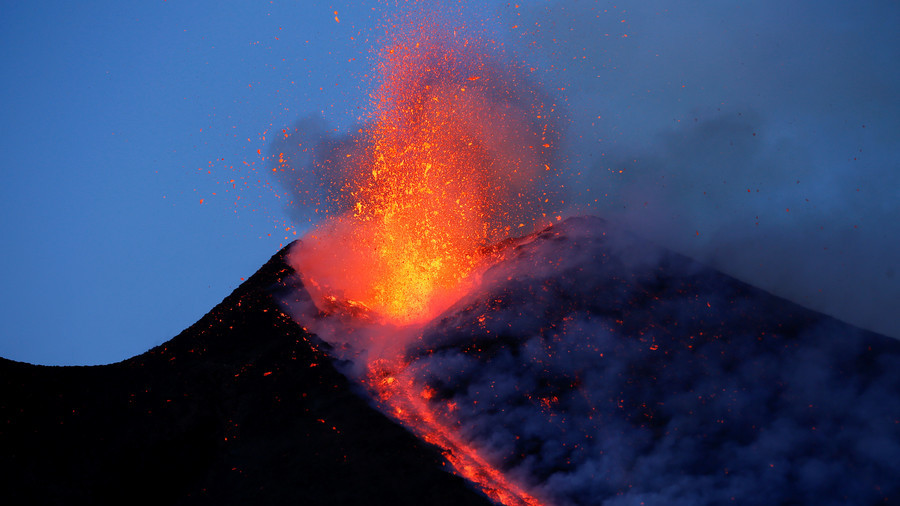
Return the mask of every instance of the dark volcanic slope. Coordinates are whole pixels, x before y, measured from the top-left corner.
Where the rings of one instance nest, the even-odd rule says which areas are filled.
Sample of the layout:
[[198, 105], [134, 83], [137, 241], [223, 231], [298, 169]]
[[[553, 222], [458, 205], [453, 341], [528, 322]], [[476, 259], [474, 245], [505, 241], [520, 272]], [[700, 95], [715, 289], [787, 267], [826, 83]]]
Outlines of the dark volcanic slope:
[[414, 344], [404, 373], [417, 379], [416, 388], [429, 391], [434, 412], [456, 426], [475, 446], [485, 448], [513, 475], [521, 477], [534, 493], [556, 505], [793, 505], [900, 504], [900, 341], [857, 329], [774, 296], [639, 239], [598, 218], [572, 218], [509, 250], [505, 260], [487, 272], [482, 286], [433, 323]]
[[164, 345], [115, 365], [83, 367], [45, 367], [0, 359], [0, 486], [3, 504], [147, 503], [152, 504], [490, 504], [460, 479], [443, 471], [440, 456], [354, 395], [346, 379], [337, 372], [311, 336], [279, 310], [269, 293], [284, 286], [292, 271], [284, 262], [284, 249], [205, 317]]

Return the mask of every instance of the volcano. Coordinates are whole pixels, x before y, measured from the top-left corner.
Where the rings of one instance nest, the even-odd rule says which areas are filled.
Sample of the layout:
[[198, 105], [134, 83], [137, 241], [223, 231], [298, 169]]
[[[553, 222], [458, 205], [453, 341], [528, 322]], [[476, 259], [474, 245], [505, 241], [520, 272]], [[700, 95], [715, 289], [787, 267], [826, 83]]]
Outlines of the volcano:
[[494, 261], [461, 299], [401, 342], [399, 361], [376, 356], [353, 336], [374, 325], [363, 309], [338, 305], [330, 311], [316, 307], [288, 259], [295, 244], [287, 246], [200, 321], [163, 345], [121, 363], [87, 367], [47, 367], [0, 360], [0, 462], [5, 504], [135, 503], [468, 504], [550, 504], [888, 504], [900, 500], [900, 343], [783, 300], [648, 242], [599, 218], [571, 218], [537, 233], [487, 248]]
[[3, 504], [374, 504], [491, 504], [460, 479], [444, 471], [440, 453], [373, 409], [335, 369], [323, 345], [279, 309], [273, 294], [301, 289], [285, 282], [293, 271], [284, 263], [285, 248], [198, 322], [164, 344], [123, 362], [103, 366], [45, 367], [0, 359], [0, 478]]

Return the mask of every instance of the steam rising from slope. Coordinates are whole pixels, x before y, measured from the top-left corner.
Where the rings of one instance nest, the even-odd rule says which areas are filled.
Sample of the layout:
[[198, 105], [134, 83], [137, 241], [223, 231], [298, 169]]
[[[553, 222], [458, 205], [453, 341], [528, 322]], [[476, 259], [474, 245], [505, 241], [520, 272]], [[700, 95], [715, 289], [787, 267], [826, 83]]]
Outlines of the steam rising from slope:
[[[482, 275], [480, 284], [455, 305], [422, 329], [394, 329], [336, 311], [327, 316], [301, 315], [303, 303], [294, 306], [295, 318], [316, 330], [335, 347], [331, 353], [354, 361], [356, 376], [366, 382], [388, 413], [405, 421], [425, 439], [449, 448], [448, 459], [460, 455], [462, 447], [483, 460], [522, 495], [503, 496], [505, 504], [529, 504], [531, 500], [553, 505], [630, 504], [831, 504], [892, 502], [900, 492], [897, 481], [900, 436], [900, 342], [861, 331], [749, 287], [676, 254], [658, 248], [596, 218], [572, 219], [500, 249], [501, 260]], [[381, 335], [396, 338], [390, 350], [381, 339]]]
[[513, 250], [507, 260], [487, 272], [481, 286], [422, 332], [421, 340], [408, 350], [408, 365], [398, 381], [409, 380], [427, 398], [436, 417], [457, 429], [478, 451], [539, 496], [556, 505], [619, 504], [775, 504], [871, 504], [896, 500], [900, 428], [900, 343], [881, 336], [864, 333], [741, 284], [679, 256], [653, 247], [598, 219], [571, 219]]

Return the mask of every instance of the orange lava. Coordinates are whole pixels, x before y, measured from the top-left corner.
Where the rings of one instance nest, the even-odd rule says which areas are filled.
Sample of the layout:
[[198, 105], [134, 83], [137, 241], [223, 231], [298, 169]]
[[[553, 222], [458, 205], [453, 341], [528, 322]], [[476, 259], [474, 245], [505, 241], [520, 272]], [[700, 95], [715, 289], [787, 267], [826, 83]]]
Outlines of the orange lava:
[[443, 311], [468, 289], [467, 279], [481, 260], [480, 247], [515, 233], [529, 233], [551, 200], [542, 188], [550, 175], [553, 135], [542, 98], [511, 70], [485, 54], [482, 44], [444, 32], [436, 25], [424, 22], [419, 28], [398, 36], [382, 51], [378, 70], [383, 82], [373, 97], [372, 118], [353, 148], [341, 153], [342, 186], [333, 203], [344, 213], [325, 223], [306, 239], [300, 265], [316, 298], [333, 295], [358, 302], [392, 323], [405, 324], [427, 321]]
[[483, 458], [474, 447], [461, 438], [453, 426], [436, 415], [430, 402], [432, 392], [426, 388], [419, 387], [407, 368], [407, 364], [400, 360], [392, 362], [382, 360], [371, 363], [367, 382], [383, 404], [390, 407], [391, 415], [413, 430], [422, 439], [443, 449], [442, 454], [460, 475], [479, 486], [484, 493], [494, 501], [507, 506], [539, 506], [543, 503], [531, 495]]
[[[323, 313], [337, 307], [358, 321], [377, 322], [372, 329], [422, 324], [435, 318], [472, 288], [474, 275], [485, 262], [484, 247], [513, 235], [523, 235], [549, 222], [548, 215], [557, 204], [548, 188], [555, 174], [553, 153], [557, 139], [550, 119], [556, 111], [519, 70], [502, 64], [483, 43], [428, 21], [394, 33], [379, 56], [380, 88], [373, 94], [369, 125], [360, 129], [353, 145], [329, 151], [328, 170], [340, 180], [328, 197], [329, 216], [292, 254], [292, 264], [304, 277], [304, 284]], [[384, 331], [376, 338], [385, 342], [369, 348], [366, 382], [389, 413], [427, 441], [444, 449], [444, 455], [457, 473], [477, 484], [491, 499], [510, 506], [541, 504], [532, 496], [510, 481], [435, 412], [426, 395], [409, 375], [402, 351], [405, 345], [395, 332]]]

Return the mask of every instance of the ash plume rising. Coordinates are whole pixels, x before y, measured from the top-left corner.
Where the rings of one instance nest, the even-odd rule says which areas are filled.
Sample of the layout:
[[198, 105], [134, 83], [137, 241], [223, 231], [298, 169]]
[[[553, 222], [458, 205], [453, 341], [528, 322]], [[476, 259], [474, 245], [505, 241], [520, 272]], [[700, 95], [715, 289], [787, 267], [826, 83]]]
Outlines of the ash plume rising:
[[[359, 193], [370, 181], [386, 148], [377, 146], [389, 141], [402, 145], [406, 152], [390, 161], [408, 165], [407, 170], [422, 176], [424, 159], [455, 166], [457, 174], [446, 174], [445, 184], [455, 175], [463, 185], [451, 182], [461, 198], [466, 191], [479, 194], [478, 220], [488, 222], [489, 240], [507, 238], [512, 227], [521, 236], [523, 223], [527, 233], [534, 230], [534, 221], [562, 208], [558, 175], [561, 107], [534, 81], [533, 73], [496, 44], [478, 38], [486, 36], [455, 25], [436, 12], [411, 14], [396, 22], [377, 44], [381, 47], [373, 56], [376, 90], [371, 93], [359, 123], [342, 132], [317, 113], [300, 118], [267, 148], [273, 177], [287, 192], [290, 201], [284, 208], [298, 223], [316, 223], [355, 212]], [[409, 136], [402, 140], [385, 139], [388, 131]], [[441, 138], [440, 127], [454, 130]], [[460, 151], [472, 152], [467, 159]]]

